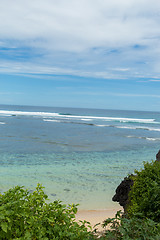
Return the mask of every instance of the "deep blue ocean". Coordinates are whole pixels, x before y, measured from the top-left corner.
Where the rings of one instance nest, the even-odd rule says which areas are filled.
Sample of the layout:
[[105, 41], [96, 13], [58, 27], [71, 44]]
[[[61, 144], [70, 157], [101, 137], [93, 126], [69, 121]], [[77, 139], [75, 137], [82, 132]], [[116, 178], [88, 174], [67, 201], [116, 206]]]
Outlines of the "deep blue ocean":
[[115, 189], [124, 177], [138, 169], [143, 168], [143, 161], [148, 161], [155, 160], [155, 156], [160, 148], [160, 112], [150, 112], [107, 110], [66, 108], [44, 107], [14, 106], [0, 105], [0, 191], [3, 192], [16, 185], [22, 185], [33, 191], [39, 182], [45, 187], [45, 191], [48, 195], [50, 200], [60, 199], [65, 203], [80, 203], [79, 209], [106, 209], [118, 206], [117, 203], [113, 203], [111, 199], [114, 194]]

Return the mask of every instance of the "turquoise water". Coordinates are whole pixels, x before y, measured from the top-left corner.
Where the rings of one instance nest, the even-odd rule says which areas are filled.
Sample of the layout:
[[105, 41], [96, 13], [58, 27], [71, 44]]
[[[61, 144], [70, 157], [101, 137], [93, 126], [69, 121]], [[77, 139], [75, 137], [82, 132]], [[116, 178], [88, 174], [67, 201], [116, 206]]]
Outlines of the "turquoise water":
[[143, 165], [143, 161], [151, 161], [155, 156], [159, 149], [160, 140], [159, 136], [160, 128], [160, 113], [144, 112], [122, 111], [103, 110], [52, 108], [48, 108], [13, 106], [0, 106], [0, 191], [3, 192], [14, 185], [23, 185], [31, 190], [35, 188], [37, 183], [41, 183], [45, 187], [45, 191], [48, 195], [50, 200], [60, 199], [65, 203], [80, 203], [79, 209], [107, 209], [113, 207], [117, 207], [118, 203], [113, 203], [111, 199], [117, 186], [124, 177], [133, 172], [135, 168], [140, 169]]

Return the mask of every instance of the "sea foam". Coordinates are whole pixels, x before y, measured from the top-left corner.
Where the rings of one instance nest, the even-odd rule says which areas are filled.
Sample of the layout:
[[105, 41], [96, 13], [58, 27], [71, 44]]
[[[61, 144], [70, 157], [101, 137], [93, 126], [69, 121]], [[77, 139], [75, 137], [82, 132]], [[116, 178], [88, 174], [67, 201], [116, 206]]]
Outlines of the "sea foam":
[[82, 120], [82, 119], [87, 121], [92, 120], [96, 120], [113, 121], [117, 122], [134, 123], [147, 123], [145, 124], [151, 123], [155, 123], [160, 124], [159, 122], [155, 122], [155, 119], [148, 119], [130, 118], [112, 117], [107, 117], [91, 116], [87, 116], [71, 115], [67, 115], [58, 113], [44, 112], [34, 112], [18, 111], [14, 111], [0, 110], [0, 115], [4, 115], [21, 116], [33, 116], [46, 117], [50, 117], [66, 119], [77, 119]]
[[160, 138], [144, 137], [142, 136], [143, 137], [131, 136], [126, 136], [127, 138], [131, 138], [144, 139], [150, 141], [160, 141]]

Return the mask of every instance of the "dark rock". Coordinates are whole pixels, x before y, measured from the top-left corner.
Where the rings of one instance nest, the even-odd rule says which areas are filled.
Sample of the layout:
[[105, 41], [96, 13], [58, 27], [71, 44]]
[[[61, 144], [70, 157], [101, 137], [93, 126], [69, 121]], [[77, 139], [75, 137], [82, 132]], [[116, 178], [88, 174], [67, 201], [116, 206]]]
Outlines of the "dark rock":
[[[117, 188], [116, 190], [116, 194], [113, 196], [112, 200], [116, 202], [120, 202], [119, 203], [124, 209], [124, 213], [126, 213], [128, 202], [129, 204], [129, 191], [131, 190], [131, 186], [132, 187], [134, 182], [130, 176], [125, 178], [124, 179]], [[160, 149], [156, 155], [156, 161], [160, 161]], [[132, 174], [131, 176], [133, 176]]]
[[51, 192], [51, 196], [56, 196], [56, 194], [52, 193]]
[[64, 189], [64, 191], [69, 192], [70, 190], [71, 189], [66, 189], [68, 188]]
[[160, 161], [160, 149], [156, 155], [156, 161]]
[[113, 196], [112, 200], [116, 202], [120, 202], [119, 203], [124, 209], [124, 213], [126, 213], [126, 211], [127, 205], [129, 201], [128, 202], [128, 197], [129, 191], [130, 191], [133, 184], [133, 180], [129, 177], [128, 177], [124, 178], [124, 179], [117, 188], [116, 190], [116, 194]]

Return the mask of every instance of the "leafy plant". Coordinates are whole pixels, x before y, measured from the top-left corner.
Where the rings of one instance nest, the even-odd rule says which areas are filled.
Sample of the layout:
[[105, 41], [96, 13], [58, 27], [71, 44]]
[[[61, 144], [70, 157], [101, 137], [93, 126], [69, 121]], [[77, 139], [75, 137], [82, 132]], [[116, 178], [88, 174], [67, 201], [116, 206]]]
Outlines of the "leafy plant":
[[159, 240], [160, 238], [160, 224], [153, 221], [153, 220], [145, 218], [140, 218], [139, 214], [137, 215], [132, 216], [130, 219], [122, 217], [120, 210], [116, 215], [115, 218], [109, 218], [105, 220], [103, 226], [104, 228], [109, 227], [109, 229], [105, 231], [105, 236], [101, 237], [101, 239], [110, 240]]
[[145, 217], [149, 218], [157, 222], [160, 222], [160, 162], [157, 161], [155, 162], [152, 161], [151, 163], [144, 163], [144, 167], [145, 168], [140, 171], [135, 170], [136, 176], [133, 177], [134, 183], [131, 190], [129, 195], [130, 201], [130, 203], [127, 209], [128, 213], [130, 217], [136, 213], [140, 213]]
[[80, 221], [78, 224], [75, 220], [75, 215], [77, 212], [77, 205], [72, 204], [67, 206], [60, 201], [55, 201], [47, 204], [48, 196], [44, 193], [42, 185], [38, 184], [36, 190], [32, 193], [22, 187], [17, 186], [0, 195], [0, 239], [5, 240], [13, 240], [17, 239], [22, 240], [87, 240], [95, 239], [108, 240], [160, 240], [160, 162], [152, 162], [150, 163], [144, 163], [144, 168], [140, 171], [135, 171], [136, 175], [130, 176], [134, 179], [134, 183], [129, 194], [129, 204], [127, 210], [129, 214], [123, 217], [121, 211], [117, 212], [115, 218], [109, 218], [105, 220], [103, 224], [104, 230], [103, 236], [94, 235], [87, 229], [92, 227], [90, 225], [87, 221]]
[[87, 231], [87, 227], [91, 225], [87, 221], [82, 221], [78, 224], [75, 220], [75, 215], [77, 211], [77, 205], [72, 204], [67, 206], [62, 204], [60, 201], [55, 201], [51, 203], [45, 203], [48, 198], [46, 194], [44, 193], [43, 188], [40, 184], [38, 184], [36, 190], [32, 193], [22, 187], [17, 186], [0, 195], [0, 239], [7, 240], [21, 239], [26, 240], [45, 240], [49, 239], [50, 240], [55, 239], [62, 240], [81, 240], [90, 239], [91, 233]]
[[132, 239], [141, 240], [160, 240], [160, 162], [157, 161], [155, 162], [152, 161], [151, 163], [144, 163], [144, 168], [139, 171], [135, 170], [135, 175], [128, 176], [133, 179], [134, 183], [129, 194], [129, 199], [127, 209], [127, 214], [122, 216], [120, 212], [117, 212], [115, 218], [109, 218], [104, 221], [103, 227], [108, 228], [105, 232], [105, 236], [101, 237], [101, 239], [112, 240], [134, 240]]

